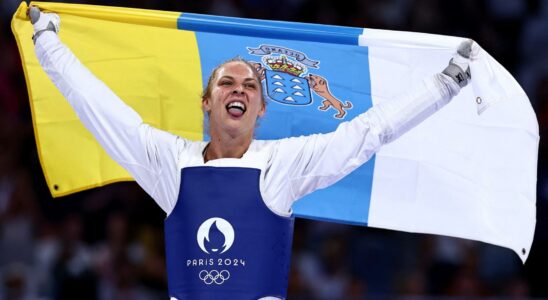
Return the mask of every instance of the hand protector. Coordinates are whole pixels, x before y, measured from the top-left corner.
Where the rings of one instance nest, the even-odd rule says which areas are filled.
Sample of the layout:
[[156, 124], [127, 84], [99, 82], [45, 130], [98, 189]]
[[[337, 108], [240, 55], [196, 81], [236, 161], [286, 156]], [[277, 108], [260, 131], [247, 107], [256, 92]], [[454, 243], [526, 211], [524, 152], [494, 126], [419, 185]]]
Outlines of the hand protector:
[[448, 66], [442, 71], [442, 73], [452, 78], [461, 88], [467, 85], [471, 78], [471, 74], [469, 66], [469, 61], [472, 49], [473, 40], [468, 39], [460, 43], [458, 47], [457, 51], [453, 57], [449, 62]]
[[28, 13], [34, 28], [33, 42], [36, 43], [37, 38], [45, 31], [52, 31], [58, 33], [60, 29], [60, 19], [57, 14], [49, 13], [45, 13], [41, 12], [39, 8], [33, 6], [29, 8]]

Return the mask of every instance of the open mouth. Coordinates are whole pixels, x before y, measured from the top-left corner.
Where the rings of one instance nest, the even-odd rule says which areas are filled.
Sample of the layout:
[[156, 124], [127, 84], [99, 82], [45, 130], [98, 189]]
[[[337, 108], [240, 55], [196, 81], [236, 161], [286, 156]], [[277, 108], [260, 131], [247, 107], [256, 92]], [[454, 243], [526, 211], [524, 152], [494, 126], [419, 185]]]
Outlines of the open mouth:
[[246, 111], [246, 107], [244, 103], [239, 101], [235, 101], [228, 103], [226, 106], [226, 108], [230, 115], [234, 117], [238, 117], [242, 116], [245, 112]]

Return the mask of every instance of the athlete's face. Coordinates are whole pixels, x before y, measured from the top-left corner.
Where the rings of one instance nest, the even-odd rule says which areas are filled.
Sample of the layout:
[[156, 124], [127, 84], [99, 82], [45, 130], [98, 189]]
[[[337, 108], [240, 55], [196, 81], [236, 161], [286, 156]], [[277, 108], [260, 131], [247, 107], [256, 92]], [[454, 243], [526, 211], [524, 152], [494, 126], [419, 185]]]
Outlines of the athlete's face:
[[203, 105], [204, 109], [209, 115], [209, 120], [210, 130], [212, 135], [221, 131], [229, 134], [233, 136], [253, 134], [257, 118], [262, 116], [265, 112], [265, 106], [262, 100], [262, 92], [260, 83], [252, 70], [245, 62], [235, 61], [221, 66], [218, 70], [212, 85], [210, 96], [203, 99]]

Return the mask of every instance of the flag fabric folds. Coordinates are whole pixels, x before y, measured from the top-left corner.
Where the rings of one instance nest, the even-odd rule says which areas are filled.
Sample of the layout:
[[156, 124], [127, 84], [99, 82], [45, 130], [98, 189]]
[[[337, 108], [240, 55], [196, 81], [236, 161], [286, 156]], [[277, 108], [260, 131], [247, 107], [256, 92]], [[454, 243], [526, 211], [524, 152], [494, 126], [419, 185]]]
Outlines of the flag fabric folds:
[[[462, 38], [417, 33], [237, 18], [100, 6], [33, 2], [38, 8], [61, 15], [61, 39], [92, 72], [141, 115], [147, 123], [192, 140], [209, 139], [204, 130], [200, 96], [208, 76], [216, 65], [236, 56], [244, 57], [263, 71], [262, 82], [268, 103], [266, 116], [260, 122], [256, 138], [273, 139], [333, 131], [339, 123], [351, 119], [376, 104], [398, 97], [424, 78], [442, 71]], [[451, 103], [397, 140], [385, 146], [367, 163], [333, 186], [309, 195], [294, 205], [294, 214], [299, 217], [333, 221], [395, 230], [445, 235], [482, 241], [513, 249], [524, 262], [532, 245], [536, 214], [536, 170], [539, 136], [536, 118], [526, 95], [511, 75], [485, 51], [476, 47], [471, 65], [472, 81]], [[106, 155], [41, 69], [34, 54], [31, 25], [26, 14], [27, 4], [23, 2], [14, 16], [12, 26], [21, 55], [29, 94], [35, 133], [41, 164], [52, 195], [56, 197], [118, 181], [131, 180], [129, 175]], [[322, 83], [311, 86], [307, 77]]]

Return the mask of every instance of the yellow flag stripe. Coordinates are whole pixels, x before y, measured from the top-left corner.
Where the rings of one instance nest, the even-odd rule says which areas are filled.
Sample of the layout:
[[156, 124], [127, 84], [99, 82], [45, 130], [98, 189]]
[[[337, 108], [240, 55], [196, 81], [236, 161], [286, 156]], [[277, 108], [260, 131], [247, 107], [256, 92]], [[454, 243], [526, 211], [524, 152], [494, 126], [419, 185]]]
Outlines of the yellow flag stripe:
[[177, 19], [182, 13], [175, 12], [116, 7], [79, 4], [69, 4], [49, 2], [33, 2], [29, 5], [38, 7], [43, 11], [56, 13], [62, 15], [70, 15], [94, 19], [132, 24], [169, 28], [177, 28]]
[[[203, 139], [202, 129], [203, 117], [200, 98], [202, 83], [199, 53], [194, 32], [178, 30], [176, 24], [179, 13], [83, 5], [31, 2], [42, 9], [60, 14], [61, 22], [60, 38], [75, 54], [85, 66], [104, 82], [123, 100], [138, 112], [146, 123], [184, 137], [195, 140]], [[19, 47], [28, 90], [39, 157], [51, 194], [56, 197], [115, 182], [132, 180], [131, 176], [110, 158], [80, 122], [74, 112], [40, 67], [35, 56], [31, 38], [33, 29], [26, 15], [27, 5], [23, 2], [14, 16], [11, 24]]]

